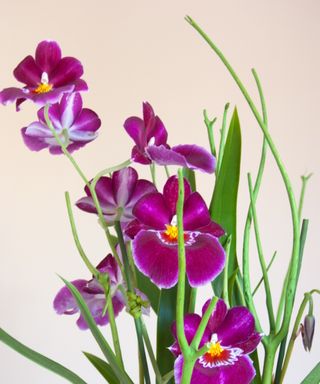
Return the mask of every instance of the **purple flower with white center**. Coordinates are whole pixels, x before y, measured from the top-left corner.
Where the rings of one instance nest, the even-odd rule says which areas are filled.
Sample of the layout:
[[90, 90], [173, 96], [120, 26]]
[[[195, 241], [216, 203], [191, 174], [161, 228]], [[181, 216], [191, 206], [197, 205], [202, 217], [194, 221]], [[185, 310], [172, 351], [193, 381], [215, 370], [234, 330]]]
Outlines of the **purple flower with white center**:
[[[106, 325], [109, 321], [108, 314], [103, 315], [103, 311], [106, 303], [104, 289], [97, 280], [94, 278], [88, 281], [83, 279], [75, 280], [71, 282], [79, 291], [86, 303], [95, 321], [99, 325]], [[125, 306], [126, 301], [122, 294], [118, 288], [121, 283], [122, 285], [122, 278], [120, 270], [114, 257], [110, 253], [101, 261], [97, 268], [100, 273], [108, 274], [109, 278], [110, 290], [115, 316], [119, 314]], [[58, 293], [55, 298], [53, 303], [55, 311], [59, 314], [72, 315], [81, 312], [69, 289], [65, 286]], [[81, 313], [77, 321], [78, 327], [83, 330], [88, 329], [88, 326]]]
[[[155, 186], [149, 181], [142, 179], [138, 179], [138, 174], [135, 169], [131, 167], [127, 167], [113, 173], [112, 177], [101, 177], [96, 184], [96, 191], [97, 197], [101, 206], [104, 217], [108, 225], [113, 225], [115, 221], [119, 221], [123, 224], [130, 222], [134, 217], [132, 213], [132, 210], [137, 201], [145, 195], [157, 191]], [[81, 210], [91, 213], [98, 214], [89, 189], [86, 185], [85, 190], [87, 196], [78, 200], [76, 204]]]
[[132, 160], [139, 163], [145, 164], [149, 164], [153, 162], [160, 165], [175, 165], [192, 169], [196, 169], [208, 173], [213, 173], [215, 169], [215, 157], [205, 149], [199, 146], [186, 144], [182, 145], [178, 145], [171, 148], [167, 143], [167, 132], [164, 125], [158, 116], [156, 116], [152, 107], [149, 103], [145, 102], [143, 105], [143, 119], [135, 116], [129, 118], [124, 122], [124, 127], [127, 132], [134, 141], [135, 145], [132, 150]]
[[68, 93], [87, 90], [87, 84], [80, 78], [83, 74], [83, 67], [78, 59], [71, 57], [62, 57], [61, 50], [57, 42], [53, 41], [43, 41], [38, 44], [35, 54], [35, 58], [30, 55], [24, 58], [13, 71], [15, 78], [26, 85], [22, 88], [13, 87], [4, 89], [0, 93], [0, 102], [5, 105], [12, 102], [16, 102], [16, 108], [18, 112], [21, 103], [28, 99], [41, 106], [48, 103], [52, 104], [59, 101], [64, 93]]
[[[64, 94], [60, 102], [50, 106], [48, 112], [50, 120], [56, 132], [70, 153], [84, 146], [93, 140], [97, 137], [97, 131], [101, 124], [99, 117], [94, 111], [86, 108], [82, 108], [82, 99], [80, 93]], [[39, 151], [48, 147], [51, 154], [61, 154], [62, 150], [46, 123], [44, 113], [44, 106], [38, 112], [38, 117], [39, 121], [34, 122], [21, 130], [24, 142], [31, 151]]]
[[[255, 331], [255, 323], [252, 314], [244, 307], [235, 307], [228, 310], [224, 301], [220, 299], [217, 303], [206, 328], [199, 347], [207, 346], [207, 351], [196, 361], [190, 383], [193, 384], [218, 384], [222, 383], [235, 384], [247, 384], [251, 383], [255, 375], [255, 371], [251, 359], [247, 356], [256, 349], [261, 339], [261, 335]], [[176, 341], [170, 348], [171, 352], [177, 357], [174, 367], [175, 383], [179, 384], [181, 379], [183, 367], [183, 357], [177, 340], [176, 327], [175, 322], [172, 327], [172, 331]], [[184, 319], [184, 327], [187, 340], [190, 344], [194, 336], [201, 321], [201, 316], [194, 314], [187, 314]], [[209, 304], [209, 301], [207, 301], [202, 310], [203, 315]]]
[[[165, 288], [173, 287], [177, 283], [178, 277], [178, 231], [176, 219], [176, 205], [178, 197], [178, 180], [176, 176], [171, 176], [163, 188], [163, 194], [155, 192], [147, 195], [140, 199], [134, 207], [133, 212], [136, 219], [127, 225], [126, 233], [129, 237], [134, 238], [132, 244], [133, 258], [139, 270], [151, 279], [158, 287]], [[211, 220], [207, 206], [198, 192], [191, 193], [190, 185], [185, 179], [185, 197], [183, 217], [184, 234], [186, 257], [186, 272], [190, 285], [194, 287], [201, 286], [212, 281], [223, 269], [225, 262], [225, 252], [218, 239], [224, 232], [222, 228]]]

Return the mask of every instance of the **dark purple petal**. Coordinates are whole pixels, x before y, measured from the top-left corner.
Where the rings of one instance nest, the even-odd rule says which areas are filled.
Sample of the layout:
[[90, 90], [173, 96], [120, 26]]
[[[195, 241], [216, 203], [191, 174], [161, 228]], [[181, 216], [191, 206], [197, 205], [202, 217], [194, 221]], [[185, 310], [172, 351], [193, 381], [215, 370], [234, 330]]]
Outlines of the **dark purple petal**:
[[[72, 314], [78, 312], [79, 310], [78, 306], [69, 289], [67, 286], [63, 286], [65, 287], [61, 288], [55, 297], [53, 304], [54, 308], [58, 315], [59, 314]], [[88, 281], [80, 279], [71, 282], [77, 289], [80, 293], [81, 293], [87, 282]]]
[[[94, 203], [92, 198], [90, 197], [84, 197], [80, 199], [76, 202], [76, 206], [80, 209], [86, 212], [91, 213], [97, 214], [97, 211]], [[116, 207], [113, 205], [106, 203], [102, 203], [101, 206], [103, 214], [108, 224], [114, 221], [117, 217]]]
[[134, 219], [126, 225], [125, 230], [125, 234], [131, 239], [133, 239], [137, 234], [139, 232], [143, 229], [147, 230], [149, 227], [141, 223], [139, 220], [135, 219]]
[[43, 72], [47, 72], [50, 75], [51, 72], [59, 62], [61, 58], [61, 50], [58, 44], [54, 41], [43, 41], [38, 44], [36, 50], [35, 57], [35, 61], [37, 65]]
[[225, 346], [232, 346], [239, 343], [246, 341], [254, 332], [255, 328], [255, 324], [253, 316], [246, 307], [235, 307], [229, 310], [222, 324], [217, 328], [218, 339], [221, 340], [221, 344]]
[[37, 65], [33, 57], [29, 55], [19, 63], [17, 67], [14, 70], [14, 75], [17, 80], [25, 84], [30, 87], [36, 87], [41, 81], [42, 72], [41, 70]]
[[137, 202], [137, 201], [145, 195], [152, 193], [157, 192], [157, 190], [153, 183], [147, 180], [141, 179], [137, 181], [134, 190], [128, 202], [128, 206], [133, 207]]
[[59, 87], [64, 85], [69, 84], [75, 81], [81, 77], [83, 73], [83, 69], [82, 65], [79, 60], [72, 57], [63, 57], [59, 62], [51, 74], [49, 81], [51, 83], [56, 87]]
[[77, 79], [77, 80], [73, 82], [74, 86], [74, 92], [88, 91], [86, 90], [88, 90], [88, 86], [86, 82], [82, 79]]
[[[116, 205], [116, 204], [112, 187], [112, 181], [110, 177], [106, 177], [104, 176], [100, 178], [96, 184], [95, 190], [100, 203], [104, 205], [105, 204]], [[89, 189], [86, 186], [85, 190], [88, 196], [91, 196]]]
[[167, 141], [167, 137], [168, 135], [165, 127], [161, 120], [157, 115], [154, 120], [154, 125], [152, 133], [152, 138], [153, 136], [155, 140], [154, 144], [158, 146], [161, 145], [165, 145]]
[[133, 116], [126, 119], [124, 123], [124, 127], [126, 131], [133, 140], [140, 150], [143, 150], [144, 148], [147, 144], [145, 134], [145, 130], [144, 121], [138, 117]]
[[136, 236], [132, 243], [133, 257], [137, 267], [142, 273], [149, 277], [154, 284], [161, 288], [171, 288], [177, 283], [178, 275], [178, 259], [177, 246], [165, 246], [160, 239], [160, 233], [157, 231], [151, 231], [141, 230]]
[[202, 147], [192, 144], [193, 145], [186, 144], [184, 145], [179, 145], [172, 148], [173, 151], [179, 154], [184, 157], [187, 163], [187, 167], [191, 169], [197, 169], [207, 173], [213, 173], [215, 169], [216, 162], [215, 158], [212, 154]]
[[[215, 334], [216, 330], [223, 321], [226, 315], [228, 310], [226, 305], [224, 301], [221, 299], [219, 299], [215, 307], [211, 316], [210, 317], [207, 327], [210, 331], [210, 332]], [[208, 307], [211, 300], [208, 300], [204, 305], [202, 309], [202, 315], [203, 315]]]
[[251, 353], [256, 349], [262, 338], [262, 335], [256, 332], [255, 332], [245, 341], [234, 345], [232, 346], [238, 348], [242, 349], [244, 354], [249, 354]]
[[160, 165], [177, 165], [183, 167], [188, 167], [185, 157], [163, 145], [158, 146], [154, 145], [149, 145], [146, 149], [146, 151], [151, 160]]
[[[255, 371], [252, 362], [249, 357], [245, 356], [241, 356], [234, 364], [219, 367], [209, 368], [205, 368], [201, 366], [198, 362], [196, 362], [190, 383], [191, 384], [250, 384], [255, 376]], [[175, 383], [178, 384], [181, 382], [181, 379], [183, 367], [183, 358], [181, 354], [175, 361], [174, 369]]]
[[[176, 214], [176, 209], [179, 191], [179, 185], [177, 176], [174, 175], [169, 178], [164, 186], [163, 191], [163, 195], [166, 202], [166, 205], [170, 208], [171, 214], [172, 216]], [[184, 199], [186, 200], [189, 196], [191, 193], [191, 188], [189, 183], [186, 178], [185, 180], [184, 178]]]
[[43, 139], [43, 138], [38, 137], [34, 136], [30, 136], [26, 134], [26, 132], [27, 128], [22, 128], [21, 131], [22, 137], [25, 144], [31, 151], [39, 151], [49, 146], [49, 144], [45, 143]]
[[203, 233], [208, 233], [216, 237], [220, 237], [224, 235], [225, 233], [224, 229], [218, 224], [212, 221], [209, 221], [211, 222], [207, 225], [203, 227], [199, 228], [199, 231]]
[[82, 109], [82, 99], [79, 93], [75, 92], [77, 93], [65, 94], [64, 94], [62, 98], [60, 103], [61, 123], [63, 128], [67, 129], [71, 127], [78, 116]]
[[155, 117], [155, 114], [153, 108], [150, 103], [146, 102], [143, 102], [143, 118], [145, 126], [149, 125]]
[[[61, 132], [63, 128], [61, 124], [61, 120], [60, 107], [58, 103], [57, 103], [50, 106], [48, 111], [49, 119], [56, 131]], [[44, 114], [44, 108], [41, 108], [38, 112], [39, 121], [46, 126], [48, 126], [47, 125]], [[51, 136], [53, 136], [52, 133]]]
[[111, 254], [108, 254], [96, 267], [99, 272], [108, 274], [111, 281], [111, 283], [118, 283], [120, 278], [121, 278], [120, 274], [120, 270], [116, 260]]
[[77, 132], [84, 131], [92, 133], [93, 133], [98, 130], [101, 125], [101, 121], [96, 113], [90, 109], [84, 108], [80, 113], [70, 130], [70, 132], [79, 131]]
[[127, 167], [113, 173], [112, 178], [112, 188], [114, 193], [115, 199], [117, 206], [124, 207], [129, 200], [133, 192], [135, 186], [138, 179], [138, 175], [135, 169], [131, 167]]
[[133, 208], [133, 215], [142, 223], [154, 229], [164, 229], [166, 224], [170, 224], [171, 220], [171, 215], [162, 194], [158, 193], [151, 193], [141, 198]]
[[139, 149], [138, 146], [134, 146], [131, 154], [132, 161], [142, 164], [151, 164], [152, 162], [147, 155], [144, 150]]
[[193, 192], [185, 202], [184, 207], [183, 221], [184, 223], [184, 229], [192, 231], [209, 224], [211, 220], [209, 211], [204, 200], [198, 192]]
[[[3, 89], [0, 93], [0, 103], [4, 105], [15, 102], [20, 99], [22, 100], [23, 99], [24, 100], [30, 96], [28, 95], [27, 90], [19, 89], [21, 88], [10, 87], [12, 88], [7, 88]], [[21, 103], [22, 102], [18, 103], [21, 104]], [[19, 108], [16, 109], [19, 110]]]
[[218, 239], [210, 235], [197, 232], [192, 234], [193, 240], [194, 241], [191, 246], [186, 246], [186, 270], [189, 282], [192, 287], [196, 287], [204, 285], [212, 281], [223, 269], [225, 262], [225, 253], [223, 248], [219, 242]]

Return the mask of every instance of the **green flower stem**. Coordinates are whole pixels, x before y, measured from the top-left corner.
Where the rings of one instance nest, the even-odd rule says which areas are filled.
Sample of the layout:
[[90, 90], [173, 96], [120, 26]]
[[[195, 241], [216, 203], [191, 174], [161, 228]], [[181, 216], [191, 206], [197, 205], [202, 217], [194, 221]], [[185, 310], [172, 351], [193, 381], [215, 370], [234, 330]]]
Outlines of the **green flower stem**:
[[230, 307], [229, 302], [228, 283], [228, 265], [230, 249], [231, 241], [231, 235], [227, 238], [225, 250], [226, 254], [226, 260], [223, 273], [223, 289], [222, 296], [228, 308]]
[[238, 272], [236, 275], [235, 281], [238, 289], [238, 291], [240, 295], [241, 305], [246, 306], [246, 303], [243, 291], [243, 284], [241, 284]]
[[224, 108], [223, 118], [222, 123], [220, 140], [219, 147], [218, 157], [216, 169], [216, 173], [219, 174], [219, 169], [220, 171], [223, 156], [226, 139], [226, 135], [227, 131], [226, 129], [227, 125], [227, 113], [230, 105], [231, 104], [227, 103]]
[[164, 166], [167, 178], [171, 177], [170, 176], [170, 174], [169, 169], [167, 165]]
[[195, 288], [191, 287], [190, 297], [189, 304], [188, 313], [194, 313], [195, 309], [197, 293], [197, 288]]
[[206, 109], [203, 112], [204, 117], [204, 121], [207, 128], [208, 135], [210, 147], [210, 150], [213, 156], [216, 156], [216, 150], [214, 137], [213, 130], [213, 126], [217, 119], [217, 118], [212, 119], [214, 120], [209, 120]]
[[143, 337], [149, 356], [154, 372], [156, 376], [156, 380], [157, 384], [162, 384], [162, 377], [158, 366], [156, 360], [153, 350], [152, 346], [146, 327], [144, 322], [142, 318], [141, 317], [142, 333]]
[[209, 320], [212, 313], [218, 301], [218, 297], [213, 297], [210, 302], [202, 318], [195, 335], [192, 341], [190, 346], [195, 349], [197, 349], [203, 336], [204, 332]]
[[86, 255], [80, 242], [76, 227], [73, 213], [71, 205], [70, 197], [69, 192], [65, 192], [65, 197], [68, 214], [70, 224], [74, 240], [78, 251], [82, 259], [86, 265], [91, 274], [97, 278], [98, 278], [99, 272], [93, 265], [90, 261]]
[[[285, 337], [288, 331], [293, 309], [295, 293], [297, 285], [299, 268], [299, 252], [300, 246], [299, 219], [297, 206], [292, 186], [286, 170], [272, 139], [268, 131], [267, 125], [259, 113], [255, 105], [248, 92], [232, 67], [223, 54], [198, 25], [189, 17], [185, 18], [195, 30], [196, 29], [218, 56], [226, 67], [240, 89], [263, 132], [265, 138], [276, 162], [284, 183], [287, 193], [291, 212], [293, 231], [293, 241], [290, 272], [288, 278], [288, 286], [285, 295], [285, 306], [283, 320], [279, 331], [273, 339], [267, 351], [264, 373], [264, 378], [266, 384], [270, 384], [272, 377], [272, 372], [274, 360], [274, 355], [278, 346]], [[257, 318], [252, 298], [250, 286], [248, 283], [248, 271], [249, 265], [244, 273], [245, 291], [248, 302], [249, 310], [254, 309], [255, 318]], [[265, 340], [262, 341], [267, 345]], [[248, 259], [245, 261], [248, 263]]]
[[150, 170], [153, 184], [156, 186], [156, 172], [155, 163], [152, 162], [150, 165]]
[[310, 174], [305, 176], [301, 176], [302, 183], [300, 195], [299, 202], [298, 213], [300, 221], [301, 223], [302, 216], [302, 212], [304, 200], [306, 187], [308, 180], [311, 178], [312, 174], [312, 173]]
[[320, 290], [315, 289], [311, 291], [306, 293], [305, 292], [304, 298], [299, 308], [290, 339], [285, 357], [280, 377], [279, 384], [282, 384], [287, 370], [292, 353], [294, 346], [295, 341], [297, 337], [299, 326], [301, 322], [301, 320], [307, 304], [311, 299], [312, 301], [312, 296], [315, 292], [316, 293], [320, 294]]
[[[262, 283], [264, 279], [263, 276], [262, 276], [252, 293], [252, 296], [254, 296], [258, 290]], [[276, 250], [273, 254], [273, 255], [267, 267], [267, 272], [268, 272], [272, 265], [274, 261], [277, 254], [277, 252]]]
[[117, 360], [119, 364], [123, 369], [125, 367], [124, 366], [121, 349], [118, 332], [115, 320], [114, 310], [112, 300], [111, 294], [107, 294], [106, 296], [107, 300], [107, 307], [109, 322], [111, 330], [114, 348]]
[[[124, 274], [127, 286], [129, 292], [134, 292], [134, 288], [131, 277], [130, 270], [130, 266], [126, 247], [121, 227], [120, 222], [115, 222], [115, 229], [117, 234], [122, 256], [123, 260], [124, 270]], [[139, 351], [139, 355], [142, 362], [145, 379], [146, 384], [151, 384], [149, 373], [148, 365], [145, 352], [143, 341], [143, 335], [141, 318], [135, 318], [134, 320], [138, 343]]]
[[252, 181], [250, 173], [248, 175], [248, 181], [250, 197], [252, 217], [253, 217], [254, 227], [257, 247], [259, 259], [262, 271], [265, 288], [266, 298], [266, 303], [268, 314], [270, 326], [270, 333], [275, 333], [275, 322], [271, 291], [267, 268], [263, 252], [262, 247], [259, 228], [257, 217], [256, 209], [253, 196], [253, 192]]
[[180, 347], [182, 352], [185, 359], [184, 366], [188, 365], [186, 359], [188, 355], [190, 350], [188, 342], [185, 335], [184, 328], [184, 312], [185, 290], [186, 266], [186, 261], [184, 241], [183, 216], [184, 194], [184, 188], [183, 173], [181, 168], [178, 170], [179, 190], [177, 206], [177, 215], [178, 237], [178, 261], [179, 271], [178, 278], [177, 299], [176, 316], [177, 332], [177, 336]]

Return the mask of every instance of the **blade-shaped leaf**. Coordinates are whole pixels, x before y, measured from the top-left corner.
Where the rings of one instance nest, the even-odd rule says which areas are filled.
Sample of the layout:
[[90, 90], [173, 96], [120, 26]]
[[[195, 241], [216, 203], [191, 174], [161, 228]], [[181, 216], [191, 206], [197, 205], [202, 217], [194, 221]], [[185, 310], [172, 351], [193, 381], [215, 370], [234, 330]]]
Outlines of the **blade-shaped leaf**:
[[301, 383], [302, 384], [319, 384], [320, 382], [320, 361], [314, 368], [304, 379]]
[[[210, 212], [212, 219], [221, 225], [228, 235], [232, 234], [232, 239], [230, 249], [228, 267], [228, 276], [231, 276], [238, 266], [236, 251], [236, 235], [237, 199], [240, 173], [241, 151], [241, 135], [240, 124], [238, 116], [237, 109], [235, 108], [230, 124], [220, 169], [216, 182], [210, 206]], [[222, 289], [222, 274], [213, 283], [216, 295], [221, 295]]]
[[101, 374], [107, 381], [110, 384], [120, 384], [120, 381], [119, 381], [110, 365], [100, 358], [94, 355], [87, 352], [83, 352], [84, 354], [92, 364]]
[[150, 279], [144, 275], [136, 268], [136, 272], [137, 282], [138, 287], [141, 292], [145, 293], [149, 300], [152, 308], [157, 315], [158, 312], [159, 303], [160, 295], [160, 289], [152, 283]]
[[60, 364], [33, 350], [23, 344], [11, 336], [0, 327], [0, 340], [7, 345], [20, 354], [32, 361], [64, 378], [70, 382], [76, 384], [86, 384], [86, 382], [73, 372], [68, 369]]
[[114, 353], [110, 347], [108, 343], [97, 326], [92, 316], [90, 311], [81, 295], [77, 289], [73, 284], [62, 278], [63, 281], [69, 289], [76, 301], [87, 324], [90, 330], [101, 350], [104, 355], [112, 367], [115, 373], [119, 379], [123, 384], [127, 383], [134, 384], [129, 377], [118, 364]]

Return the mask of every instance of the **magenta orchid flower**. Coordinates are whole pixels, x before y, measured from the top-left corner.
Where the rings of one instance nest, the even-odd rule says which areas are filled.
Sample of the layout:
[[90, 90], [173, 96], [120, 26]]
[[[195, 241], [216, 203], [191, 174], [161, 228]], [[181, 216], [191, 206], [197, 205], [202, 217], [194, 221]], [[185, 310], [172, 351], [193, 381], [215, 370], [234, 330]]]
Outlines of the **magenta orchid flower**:
[[[91, 110], [86, 108], [82, 108], [82, 99], [79, 93], [63, 94], [61, 102], [51, 105], [48, 110], [49, 118], [56, 132], [70, 153], [82, 147], [93, 140], [97, 137], [97, 131], [102, 123], [96, 113]], [[62, 154], [62, 149], [46, 123], [44, 113], [44, 106], [38, 112], [38, 121], [32, 123], [28, 126], [22, 129], [22, 135], [25, 143], [31, 151], [39, 151], [45, 148], [49, 148], [50, 153], [55, 154]]]
[[[109, 321], [108, 314], [103, 315], [103, 311], [106, 303], [104, 289], [97, 280], [94, 278], [88, 281], [81, 279], [75, 280], [71, 282], [79, 291], [86, 303], [96, 323], [101, 326], [106, 325]], [[118, 287], [122, 282], [122, 275], [114, 257], [110, 254], [104, 258], [97, 267], [99, 272], [108, 274], [110, 285], [110, 293], [112, 297], [112, 302], [114, 310], [115, 316], [119, 314], [125, 306], [126, 301]], [[59, 314], [72, 315], [81, 312], [69, 289], [65, 286], [58, 293], [55, 298], [53, 303], [55, 311]], [[81, 313], [77, 321], [78, 327], [83, 330], [88, 329], [88, 326]]]
[[156, 116], [152, 107], [149, 103], [145, 102], [143, 105], [143, 119], [135, 116], [129, 118], [124, 122], [124, 127], [127, 132], [134, 141], [135, 145], [132, 150], [132, 160], [139, 163], [145, 164], [149, 164], [153, 162], [160, 165], [175, 165], [191, 169], [195, 169], [209, 173], [213, 173], [215, 169], [215, 158], [206, 150], [200, 146], [184, 144], [175, 146], [171, 148], [167, 143], [167, 132], [165, 127], [160, 118]]
[[[256, 349], [261, 339], [261, 335], [255, 331], [255, 322], [253, 316], [246, 307], [235, 307], [229, 310], [223, 300], [219, 299], [206, 328], [199, 347], [207, 346], [208, 350], [196, 361], [191, 379], [190, 384], [218, 384], [222, 383], [235, 384], [247, 384], [251, 383], [255, 375], [255, 370], [252, 362], [248, 355]], [[171, 352], [177, 357], [174, 367], [175, 383], [179, 384], [181, 379], [183, 367], [183, 357], [177, 340], [176, 325], [174, 322], [172, 329], [176, 342], [170, 347]], [[186, 314], [184, 321], [184, 325], [186, 337], [189, 344], [190, 344], [196, 332], [201, 320], [201, 316], [194, 314]], [[208, 300], [202, 310], [202, 314], [208, 308], [209, 302]]]
[[57, 42], [53, 41], [43, 41], [38, 44], [34, 58], [30, 55], [23, 59], [14, 70], [13, 74], [17, 80], [25, 84], [24, 88], [19, 88], [13, 87], [4, 89], [0, 94], [0, 102], [5, 105], [12, 102], [16, 102], [16, 109], [18, 110], [21, 103], [28, 99], [41, 106], [48, 103], [52, 104], [60, 101], [63, 93], [67, 93], [87, 90], [87, 84], [80, 78], [83, 74], [83, 67], [79, 60], [72, 57], [62, 57], [61, 50]]
[[[133, 257], [137, 267], [140, 271], [151, 279], [158, 287], [165, 288], [173, 287], [177, 283], [178, 277], [178, 231], [176, 217], [176, 205], [178, 197], [178, 180], [176, 176], [171, 176], [163, 188], [163, 194], [156, 192], [147, 194], [138, 201], [133, 209], [133, 214], [136, 218], [126, 227], [126, 234], [133, 239], [132, 245]], [[194, 287], [203, 285], [213, 280], [223, 269], [225, 262], [225, 252], [217, 238], [225, 233], [222, 228], [211, 220], [207, 206], [198, 192], [191, 193], [190, 185], [185, 179], [185, 197], [183, 217], [184, 235], [186, 255], [186, 272], [190, 285]]]
[[[139, 179], [136, 170], [131, 167], [127, 167], [113, 173], [112, 177], [101, 177], [96, 184], [96, 193], [102, 209], [103, 214], [108, 225], [113, 225], [117, 221], [124, 223], [130, 222], [134, 217], [132, 213], [132, 210], [137, 201], [145, 195], [149, 193], [157, 191], [155, 186], [150, 182], [143, 179]], [[86, 185], [85, 190], [87, 196], [78, 200], [76, 204], [81, 210], [91, 213], [97, 213], [89, 188]]]

